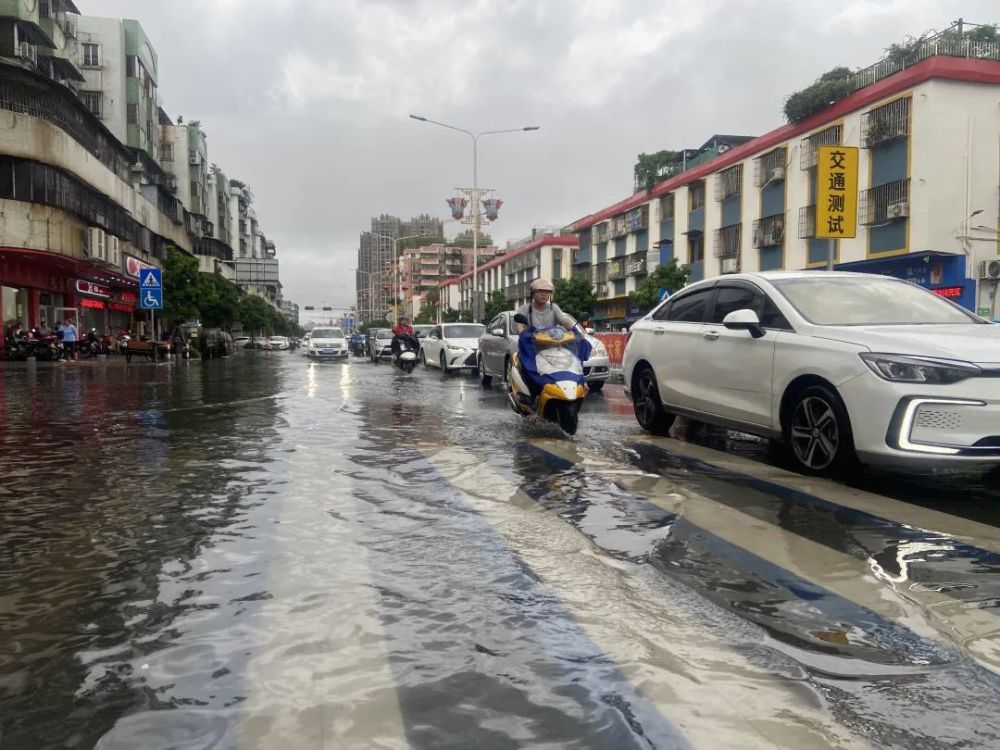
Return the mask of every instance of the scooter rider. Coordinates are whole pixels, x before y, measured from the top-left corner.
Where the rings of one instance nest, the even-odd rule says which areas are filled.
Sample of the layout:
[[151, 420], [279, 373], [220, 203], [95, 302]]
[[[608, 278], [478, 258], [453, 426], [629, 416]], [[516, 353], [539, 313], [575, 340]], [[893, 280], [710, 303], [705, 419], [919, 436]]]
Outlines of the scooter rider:
[[[533, 280], [530, 286], [531, 301], [523, 305], [516, 312], [528, 318], [531, 327], [541, 329], [549, 328], [560, 325], [570, 330], [575, 325], [575, 321], [567, 315], [553, 302], [554, 288], [552, 282], [546, 279], [541, 278]], [[517, 333], [521, 333], [529, 327], [516, 322]]]
[[391, 345], [392, 355], [398, 356], [400, 349], [400, 345], [401, 339], [405, 336], [415, 337], [415, 330], [410, 323], [409, 317], [405, 316], [401, 316], [397, 325], [392, 330], [394, 336]]
[[[521, 315], [528, 319], [530, 325], [514, 322], [518, 335], [529, 328], [545, 329], [560, 325], [568, 329], [572, 329], [576, 323], [571, 317], [567, 315], [553, 302], [554, 288], [552, 282], [547, 279], [541, 278], [533, 280], [530, 286], [531, 301], [523, 305], [516, 311], [516, 315]], [[522, 374], [531, 394], [533, 401], [537, 399], [541, 392], [541, 386], [531, 377], [524, 373], [522, 364]]]

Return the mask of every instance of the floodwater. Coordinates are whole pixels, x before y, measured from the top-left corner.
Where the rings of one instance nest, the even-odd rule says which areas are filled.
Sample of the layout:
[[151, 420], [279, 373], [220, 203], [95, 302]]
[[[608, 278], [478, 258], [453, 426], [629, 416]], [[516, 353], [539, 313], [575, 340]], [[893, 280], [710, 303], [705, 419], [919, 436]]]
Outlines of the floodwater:
[[872, 474], [847, 486], [794, 476], [768, 463], [760, 444], [723, 434], [686, 442], [644, 437], [616, 385], [589, 401], [575, 439], [510, 413], [498, 388], [484, 391], [473, 377], [420, 370], [410, 376], [365, 362], [311, 364], [298, 354], [249, 352], [223, 361], [126, 366], [116, 362], [0, 369], [0, 748], [610, 748], [1000, 747], [1000, 689], [1000, 536], [995, 489], [964, 476], [921, 481]]

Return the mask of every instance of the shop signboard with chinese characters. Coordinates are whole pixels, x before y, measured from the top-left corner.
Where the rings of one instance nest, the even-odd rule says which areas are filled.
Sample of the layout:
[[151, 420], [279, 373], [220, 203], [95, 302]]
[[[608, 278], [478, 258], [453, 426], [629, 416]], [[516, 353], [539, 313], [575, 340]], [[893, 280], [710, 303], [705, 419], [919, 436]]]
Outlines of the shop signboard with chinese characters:
[[816, 215], [815, 220], [815, 237], [834, 240], [857, 237], [858, 169], [859, 148], [843, 146], [819, 146], [818, 151]]
[[124, 270], [126, 275], [137, 280], [139, 277], [141, 272], [146, 269], [151, 269], [156, 267], [144, 262], [133, 256], [129, 255], [125, 255], [125, 266]]
[[112, 295], [110, 288], [87, 280], [79, 279], [76, 283], [76, 291], [81, 294], [104, 298], [108, 298]]

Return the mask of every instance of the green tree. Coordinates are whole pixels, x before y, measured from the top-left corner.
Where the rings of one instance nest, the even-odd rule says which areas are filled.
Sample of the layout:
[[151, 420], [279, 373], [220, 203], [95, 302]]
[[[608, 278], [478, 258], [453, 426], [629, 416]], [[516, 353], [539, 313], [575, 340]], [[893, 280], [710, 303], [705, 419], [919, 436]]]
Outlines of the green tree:
[[656, 268], [629, 297], [632, 304], [644, 311], [653, 308], [660, 300], [662, 290], [674, 292], [685, 286], [691, 268], [687, 265], [679, 265], [676, 258], [671, 258], [669, 262]]
[[820, 76], [814, 83], [804, 89], [794, 92], [784, 101], [784, 113], [787, 121], [791, 123], [799, 121], [813, 114], [822, 110], [850, 94], [852, 90], [851, 77], [853, 73], [848, 67], [837, 67]]
[[484, 316], [483, 323], [488, 322], [501, 312], [511, 309], [511, 305], [502, 291], [494, 290], [487, 300], [484, 309]]
[[564, 312], [577, 319], [582, 319], [592, 314], [597, 304], [597, 300], [592, 283], [588, 277], [575, 276], [568, 279], [560, 279], [554, 283], [555, 288], [554, 301]]
[[421, 325], [425, 325], [433, 323], [435, 318], [435, 309], [425, 305], [414, 319], [414, 324]]
[[239, 319], [243, 326], [244, 332], [248, 335], [254, 336], [268, 331], [274, 319], [272, 314], [276, 312], [268, 302], [258, 295], [249, 294], [239, 301], [237, 310]]
[[656, 183], [660, 178], [659, 174], [661, 169], [666, 168], [678, 163], [680, 156], [679, 152], [668, 150], [662, 150], [651, 154], [639, 153], [634, 169], [635, 186], [639, 189], [643, 189], [647, 192], [651, 191]]
[[462, 314], [458, 311], [448, 306], [442, 313], [442, 322], [448, 323], [459, 322]]
[[[458, 234], [455, 238], [449, 245], [454, 247], [469, 248], [473, 247], [473, 230], [470, 228]], [[482, 248], [492, 246], [493, 240], [489, 234], [479, 231], [478, 247]]]
[[236, 287], [219, 273], [201, 275], [200, 279], [201, 287], [199, 298], [199, 306], [201, 322], [205, 325], [211, 327], [228, 327], [238, 318], [239, 294]]
[[392, 324], [388, 320], [383, 318], [383, 319], [372, 320], [359, 326], [359, 331], [364, 332], [375, 329], [382, 328], [391, 328]]
[[199, 303], [203, 288], [202, 275], [199, 270], [199, 264], [197, 259], [169, 245], [163, 269], [164, 303], [163, 312], [164, 321], [193, 321], [198, 318], [200, 311]]

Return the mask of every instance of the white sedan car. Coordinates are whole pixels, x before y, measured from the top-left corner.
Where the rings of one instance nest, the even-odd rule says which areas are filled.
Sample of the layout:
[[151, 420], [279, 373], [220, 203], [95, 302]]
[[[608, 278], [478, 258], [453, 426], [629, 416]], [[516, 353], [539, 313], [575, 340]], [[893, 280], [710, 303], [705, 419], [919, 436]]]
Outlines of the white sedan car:
[[306, 349], [306, 353], [309, 358], [318, 359], [341, 359], [346, 361], [349, 355], [347, 338], [341, 328], [315, 328], [310, 332]]
[[445, 373], [455, 369], [476, 369], [479, 338], [485, 327], [481, 324], [463, 323], [448, 323], [433, 327], [421, 341], [421, 360], [425, 366], [439, 367]]
[[289, 349], [290, 345], [288, 338], [284, 336], [271, 336], [267, 342], [267, 348], [272, 351], [287, 350]]
[[625, 386], [641, 427], [665, 435], [676, 414], [782, 441], [801, 472], [821, 474], [841, 472], [856, 460], [881, 465], [1000, 464], [1000, 328], [924, 288], [889, 277], [841, 272], [776, 272], [722, 276], [686, 287], [634, 325], [624, 353]]

